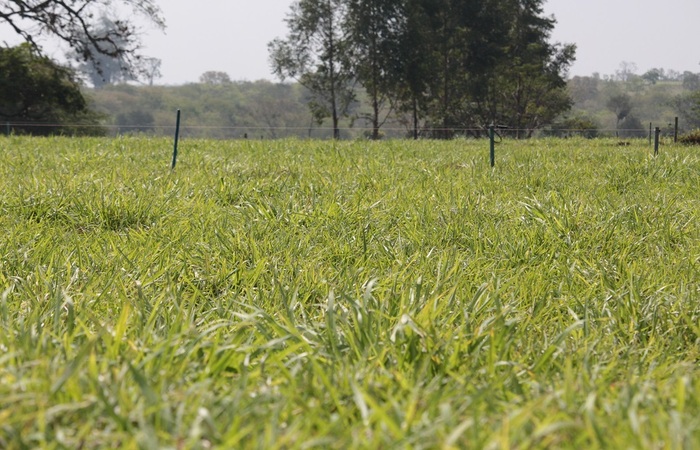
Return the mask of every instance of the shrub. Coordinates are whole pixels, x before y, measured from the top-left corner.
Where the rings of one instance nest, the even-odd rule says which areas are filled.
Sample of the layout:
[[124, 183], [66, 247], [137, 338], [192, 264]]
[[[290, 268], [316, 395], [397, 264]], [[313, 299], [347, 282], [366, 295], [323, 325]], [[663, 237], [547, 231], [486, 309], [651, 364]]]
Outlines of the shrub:
[[550, 130], [547, 130], [545, 134], [550, 136], [559, 137], [563, 137], [582, 136], [588, 138], [594, 138], [598, 136], [598, 124], [591, 118], [584, 116], [576, 116], [578, 117], [565, 118], [558, 122], [552, 124]]
[[679, 137], [679, 142], [683, 144], [690, 145], [700, 145], [700, 129], [695, 129]]

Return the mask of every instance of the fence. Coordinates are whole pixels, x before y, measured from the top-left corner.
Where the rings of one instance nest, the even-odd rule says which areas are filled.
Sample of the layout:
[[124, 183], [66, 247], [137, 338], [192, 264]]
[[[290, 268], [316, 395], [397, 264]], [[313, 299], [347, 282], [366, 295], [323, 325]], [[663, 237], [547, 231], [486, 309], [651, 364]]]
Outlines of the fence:
[[[136, 125], [66, 124], [8, 121], [4, 122], [4, 134], [59, 135], [97, 135], [108, 136], [131, 135], [158, 136], [172, 136], [176, 128], [175, 117], [172, 125], [154, 125], [150, 124]], [[236, 139], [277, 139], [293, 137], [303, 139], [331, 139], [334, 135], [333, 128], [328, 126], [286, 127], [264, 126], [217, 126], [187, 125], [184, 120], [178, 134], [183, 138]], [[496, 127], [495, 135], [499, 138], [580, 137], [593, 138], [597, 137], [640, 138], [648, 137], [650, 145], [654, 136], [654, 127], [651, 122], [648, 129], [575, 129], [571, 128], [519, 129], [504, 127]], [[489, 138], [489, 126], [478, 128], [457, 128], [421, 127], [415, 135], [421, 139], [470, 138]], [[381, 139], [414, 139], [414, 130], [409, 127], [389, 127], [380, 128]], [[371, 138], [373, 129], [369, 127], [340, 127], [340, 139], [352, 139]], [[676, 142], [679, 135], [679, 124], [677, 116], [674, 122], [659, 128], [663, 136], [672, 136]]]

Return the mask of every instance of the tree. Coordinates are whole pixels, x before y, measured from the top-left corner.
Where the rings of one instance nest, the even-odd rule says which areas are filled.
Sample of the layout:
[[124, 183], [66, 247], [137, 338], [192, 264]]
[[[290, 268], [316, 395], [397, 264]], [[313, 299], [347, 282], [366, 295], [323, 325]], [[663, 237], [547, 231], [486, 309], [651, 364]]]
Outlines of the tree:
[[616, 71], [615, 75], [617, 80], [625, 82], [630, 80], [633, 76], [634, 77], [638, 69], [636, 64], [634, 62], [622, 61], [620, 64], [620, 69]]
[[[244, 83], [241, 87], [245, 88], [245, 95], [242, 99], [243, 107], [243, 113], [251, 126], [273, 139], [279, 138], [294, 132], [294, 128], [302, 129], [302, 123], [305, 124], [308, 117], [300, 102], [302, 87], [298, 85], [292, 85], [284, 83], [273, 83], [263, 80]], [[295, 112], [302, 112], [301, 116], [294, 116]], [[292, 118], [296, 119], [296, 122]]]
[[383, 120], [380, 115], [396, 107], [402, 113], [411, 112], [415, 137], [420, 117], [433, 129], [432, 136], [450, 137], [460, 130], [478, 135], [488, 123], [501, 123], [523, 131], [523, 138], [551, 122], [557, 115], [571, 107], [572, 102], [566, 90], [565, 75], [575, 56], [575, 45], [550, 44], [549, 39], [555, 20], [543, 16], [542, 0], [300, 0], [294, 3], [287, 21], [290, 31], [286, 40], [277, 39], [269, 44], [273, 72], [282, 79], [293, 78], [308, 88], [311, 94], [309, 105], [318, 119], [331, 116], [336, 137], [338, 118], [347, 114], [355, 98], [353, 90], [355, 80], [365, 89], [370, 105], [373, 137], [377, 138]]
[[560, 121], [552, 123], [548, 130], [547, 134], [553, 136], [566, 138], [576, 136], [580, 136], [588, 138], [594, 138], [598, 136], [598, 125], [594, 119], [583, 115], [580, 115], [572, 117], [565, 117]]
[[207, 71], [201, 75], [199, 79], [200, 83], [204, 84], [215, 85], [226, 85], [232, 83], [230, 76], [226, 72], [218, 71]]
[[141, 70], [143, 79], [147, 81], [148, 85], [152, 86], [154, 84], [154, 80], [162, 77], [161, 68], [162, 62], [159, 58], [149, 57], [144, 57], [141, 62]]
[[619, 137], [626, 138], [642, 138], [646, 136], [646, 130], [640, 119], [630, 114], [621, 122], [618, 133]]
[[575, 57], [575, 45], [550, 44], [549, 38], [555, 22], [553, 18], [543, 16], [542, 0], [514, 0], [500, 3], [508, 6], [498, 14], [505, 25], [507, 40], [505, 51], [499, 59], [492, 72], [487, 75], [489, 89], [480, 88], [472, 93], [474, 99], [473, 104], [472, 126], [477, 127], [491, 123], [508, 126], [516, 137], [530, 137], [534, 131], [554, 121], [557, 116], [570, 109], [573, 103], [567, 90], [565, 76]]
[[[93, 86], [98, 89], [110, 84], [132, 81], [145, 80], [149, 85], [153, 84], [154, 79], [161, 77], [160, 69], [161, 65], [161, 59], [150, 57], [140, 57], [135, 66], [129, 66], [129, 62], [122, 55], [114, 56], [100, 52], [93, 46], [94, 57], [92, 61], [84, 61], [75, 50], [67, 53], [68, 58], [80, 61], [77, 67], [79, 72], [85, 74]], [[96, 32], [103, 35], [115, 33], [118, 27], [109, 17], [101, 16], [99, 26]], [[120, 46], [124, 46], [125, 42], [115, 34], [115, 42]], [[88, 36], [84, 35], [83, 38], [88, 46], [92, 46]]]
[[411, 85], [423, 92], [419, 94], [412, 88], [413, 99], [422, 100], [425, 113], [432, 126], [439, 128], [435, 136], [450, 137], [459, 129], [478, 135], [489, 124], [494, 123], [514, 128], [517, 137], [529, 137], [533, 130], [547, 125], [558, 115], [571, 107], [572, 102], [566, 90], [565, 75], [575, 56], [575, 46], [551, 44], [549, 39], [555, 20], [543, 16], [542, 0], [409, 0], [408, 35], [419, 51], [417, 59], [421, 80], [411, 80]]
[[606, 107], [615, 114], [616, 118], [616, 129], [619, 130], [620, 129], [620, 125], [630, 114], [632, 110], [632, 101], [630, 96], [626, 94], [618, 94], [610, 97], [606, 103]]
[[[349, 0], [346, 26], [349, 31], [350, 45], [350, 52], [354, 74], [365, 89], [371, 104], [371, 113], [369, 117], [372, 124], [372, 139], [378, 139], [380, 127], [392, 111], [398, 91], [399, 80], [401, 75], [401, 37], [405, 21], [404, 0]], [[390, 104], [382, 119], [382, 112], [386, 104]]]
[[429, 50], [431, 46], [424, 37], [429, 35], [429, 28], [426, 18], [426, 13], [423, 7], [424, 0], [407, 0], [405, 9], [406, 17], [401, 31], [400, 42], [400, 52], [398, 66], [399, 75], [397, 90], [398, 90], [397, 107], [399, 111], [409, 112], [413, 138], [418, 140], [419, 130], [419, 121], [427, 115], [428, 105], [430, 101], [429, 84], [433, 70]]
[[[0, 48], [0, 121], [15, 122], [14, 131], [36, 134], [51, 134], [57, 132], [71, 132], [68, 125], [78, 125], [83, 124], [96, 125], [96, 115], [90, 111], [73, 72], [69, 69], [58, 65], [45, 56], [39, 55], [35, 49], [27, 43], [13, 48]], [[88, 128], [77, 131], [85, 132]]]
[[598, 84], [599, 86], [600, 79], [595, 77], [582, 76], [575, 76], [568, 81], [568, 89], [573, 101], [577, 104], [582, 105], [589, 101], [595, 100], [599, 93]]
[[428, 64], [432, 69], [426, 80], [427, 96], [429, 100], [427, 106], [429, 119], [433, 127], [439, 128], [436, 136], [445, 138], [452, 137], [455, 129], [466, 128], [471, 117], [470, 102], [473, 93], [483, 89], [487, 74], [491, 73], [496, 61], [499, 57], [505, 44], [503, 24], [497, 19], [499, 6], [497, 1], [483, 0], [418, 0], [411, 6], [420, 10], [425, 25], [421, 26], [422, 48], [429, 59]]
[[115, 17], [112, 21], [113, 26], [106, 29], [100, 26], [101, 17], [106, 16], [108, 11], [119, 10], [143, 17], [161, 29], [165, 25], [160, 10], [154, 0], [48, 0], [44, 1], [28, 0], [0, 0], [0, 22], [5, 22], [26, 42], [36, 49], [40, 50], [38, 38], [42, 36], [53, 36], [66, 43], [80, 60], [98, 65], [98, 55], [107, 55], [121, 62], [125, 71], [129, 72], [138, 67], [140, 46], [138, 29], [131, 21]]
[[346, 0], [299, 0], [292, 5], [291, 12], [286, 20], [289, 30], [286, 40], [277, 38], [268, 44], [272, 71], [283, 81], [288, 78], [294, 79], [309, 90], [310, 94], [308, 105], [312, 113], [319, 123], [325, 118], [331, 117], [334, 139], [340, 138], [339, 122], [340, 118], [348, 115], [355, 98], [354, 89], [354, 76], [350, 69], [347, 50], [348, 41], [341, 26], [346, 16]]
[[660, 80], [664, 79], [665, 75], [664, 70], [659, 68], [653, 68], [642, 74], [641, 78], [650, 84], [654, 85]]
[[115, 118], [116, 125], [118, 126], [118, 132], [122, 134], [134, 134], [151, 132], [153, 129], [155, 120], [153, 115], [150, 111], [146, 111], [138, 109], [134, 109], [129, 111], [117, 114]]
[[695, 91], [700, 90], [700, 74], [693, 73], [689, 71], [685, 71], [682, 76], [682, 85], [685, 90], [691, 91]]
[[[91, 44], [88, 36], [83, 33], [83, 38], [85, 45], [91, 48], [94, 55], [92, 61], [83, 61], [81, 57], [75, 50], [68, 52], [67, 57], [81, 61], [76, 69], [85, 75], [93, 86], [98, 89], [106, 85], [134, 80], [134, 72], [126, 70], [125, 61], [119, 56], [114, 56], [99, 52], [97, 48]], [[117, 31], [118, 25], [106, 16], [102, 16], [96, 26], [96, 33], [103, 35], [111, 34]], [[122, 46], [125, 44], [119, 36], [115, 35], [115, 45]]]
[[700, 129], [700, 90], [695, 90], [695, 91], [677, 96], [672, 99], [671, 104], [678, 115], [683, 122], [686, 129]]

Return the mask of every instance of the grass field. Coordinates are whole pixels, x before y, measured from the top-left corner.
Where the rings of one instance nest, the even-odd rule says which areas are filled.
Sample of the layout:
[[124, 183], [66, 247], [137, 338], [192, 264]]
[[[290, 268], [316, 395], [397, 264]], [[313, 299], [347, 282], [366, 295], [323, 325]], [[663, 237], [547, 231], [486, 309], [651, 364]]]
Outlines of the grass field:
[[537, 140], [499, 144], [495, 170], [489, 167], [487, 141], [447, 142], [183, 141], [176, 172], [170, 171], [170, 140], [33, 138], [0, 137], [0, 448], [417, 448], [615, 448], [692, 449], [700, 445], [700, 150], [666, 145], [657, 158], [643, 141], [624, 148], [604, 140]]

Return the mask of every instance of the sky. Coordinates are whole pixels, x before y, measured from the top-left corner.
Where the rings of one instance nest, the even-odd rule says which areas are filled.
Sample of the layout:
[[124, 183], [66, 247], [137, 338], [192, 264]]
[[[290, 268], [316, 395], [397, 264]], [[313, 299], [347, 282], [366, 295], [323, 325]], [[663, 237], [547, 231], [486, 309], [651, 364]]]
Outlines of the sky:
[[[667, 70], [700, 72], [700, 0], [547, 0], [544, 5], [545, 15], [554, 15], [557, 23], [551, 38], [553, 42], [577, 44], [577, 59], [570, 71], [569, 76], [594, 74], [611, 75], [620, 69], [622, 62], [633, 63], [640, 75], [652, 68], [663, 68]], [[274, 80], [269, 67], [267, 42], [286, 35], [285, 18], [294, 0], [160, 0], [160, 4], [167, 26], [164, 32], [151, 28], [143, 28], [144, 55], [162, 59], [160, 84], [174, 85], [197, 81], [202, 73], [209, 71], [223, 71], [236, 81]], [[6, 25], [0, 24], [0, 42], [16, 43]], [[53, 48], [49, 53], [59, 58], [62, 50]]]

